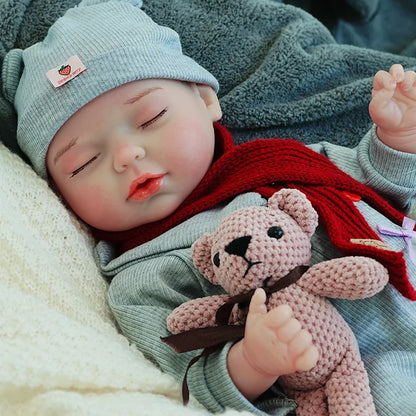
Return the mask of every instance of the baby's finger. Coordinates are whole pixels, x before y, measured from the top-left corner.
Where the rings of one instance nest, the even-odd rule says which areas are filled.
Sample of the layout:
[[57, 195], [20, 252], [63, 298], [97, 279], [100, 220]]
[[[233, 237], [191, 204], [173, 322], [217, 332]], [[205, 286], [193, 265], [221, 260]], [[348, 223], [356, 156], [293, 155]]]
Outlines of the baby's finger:
[[292, 340], [289, 345], [289, 348], [294, 356], [299, 356], [305, 352], [312, 344], [312, 338], [309, 332], [305, 330], [300, 330]]
[[301, 356], [296, 359], [295, 366], [297, 371], [307, 371], [313, 368], [316, 364], [319, 358], [319, 352], [317, 348], [315, 346], [311, 345]]
[[293, 318], [291, 319], [290, 319], [277, 330], [277, 334], [280, 340], [286, 343], [289, 343], [302, 329], [301, 325], [298, 320], [297, 320]]
[[405, 73], [404, 70], [403, 66], [399, 64], [395, 64], [393, 65], [392, 65], [389, 72], [397, 83], [403, 81]]
[[395, 89], [396, 85], [396, 81], [392, 74], [382, 70], [379, 70], [374, 77], [373, 82], [373, 91], [377, 91], [385, 89], [392, 91]]
[[282, 325], [286, 325], [292, 318], [293, 312], [290, 306], [285, 304], [277, 307], [269, 311], [266, 318], [266, 323], [268, 327], [274, 330], [281, 327]]
[[416, 76], [415, 72], [413, 71], [406, 71], [404, 75], [404, 79], [403, 80], [399, 85], [402, 90], [406, 91], [413, 87], [415, 82]]
[[266, 299], [266, 294], [264, 290], [260, 288], [256, 289], [255, 293], [254, 293], [250, 302], [249, 309], [249, 314], [259, 313], [264, 314], [268, 311], [267, 310], [265, 303]]

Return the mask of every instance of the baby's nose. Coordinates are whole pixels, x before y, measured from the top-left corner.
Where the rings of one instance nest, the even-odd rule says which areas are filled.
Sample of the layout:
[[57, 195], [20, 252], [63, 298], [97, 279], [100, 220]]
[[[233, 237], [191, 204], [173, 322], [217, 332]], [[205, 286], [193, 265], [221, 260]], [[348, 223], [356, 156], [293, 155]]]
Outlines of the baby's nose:
[[121, 142], [116, 145], [114, 153], [114, 167], [117, 172], [121, 172], [125, 170], [128, 166], [145, 157], [146, 153], [144, 148], [136, 144], [125, 142]]

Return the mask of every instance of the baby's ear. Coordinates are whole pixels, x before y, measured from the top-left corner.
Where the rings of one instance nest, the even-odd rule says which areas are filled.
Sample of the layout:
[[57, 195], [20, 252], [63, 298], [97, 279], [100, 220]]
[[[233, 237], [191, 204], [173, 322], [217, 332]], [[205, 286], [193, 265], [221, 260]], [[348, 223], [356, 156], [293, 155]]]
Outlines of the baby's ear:
[[215, 276], [214, 272], [213, 263], [211, 259], [211, 251], [212, 241], [213, 237], [211, 233], [206, 233], [192, 244], [192, 255], [193, 261], [195, 266], [206, 279], [215, 284], [214, 282]]
[[205, 103], [205, 104], [213, 122], [220, 120], [222, 116], [222, 112], [218, 98], [213, 88], [207, 85], [203, 84], [196, 84], [196, 88], [198, 89], [199, 94]]

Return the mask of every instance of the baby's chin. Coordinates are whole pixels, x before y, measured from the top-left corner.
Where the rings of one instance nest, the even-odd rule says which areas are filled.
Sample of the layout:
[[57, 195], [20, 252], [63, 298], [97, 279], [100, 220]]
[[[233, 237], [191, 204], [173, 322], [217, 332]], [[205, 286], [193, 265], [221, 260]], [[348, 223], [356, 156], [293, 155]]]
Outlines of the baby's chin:
[[[120, 215], [118, 219], [110, 220], [108, 217], [94, 223], [90, 223], [95, 229], [106, 232], [119, 232], [128, 231], [145, 225], [162, 221], [175, 213], [182, 203], [184, 199], [172, 194], [159, 194], [161, 195], [156, 195], [147, 201], [137, 202], [137, 214], [133, 213], [130, 218], [126, 215]], [[133, 208], [136, 203], [132, 202]]]

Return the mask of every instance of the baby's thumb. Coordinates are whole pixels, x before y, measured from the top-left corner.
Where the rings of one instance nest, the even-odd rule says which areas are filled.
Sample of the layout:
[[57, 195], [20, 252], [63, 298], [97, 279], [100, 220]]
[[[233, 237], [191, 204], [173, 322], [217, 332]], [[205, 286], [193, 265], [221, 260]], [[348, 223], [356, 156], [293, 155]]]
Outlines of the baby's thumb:
[[249, 315], [252, 314], [264, 314], [268, 311], [265, 304], [266, 300], [266, 294], [264, 290], [260, 288], [258, 288], [254, 293], [250, 302], [249, 309]]

